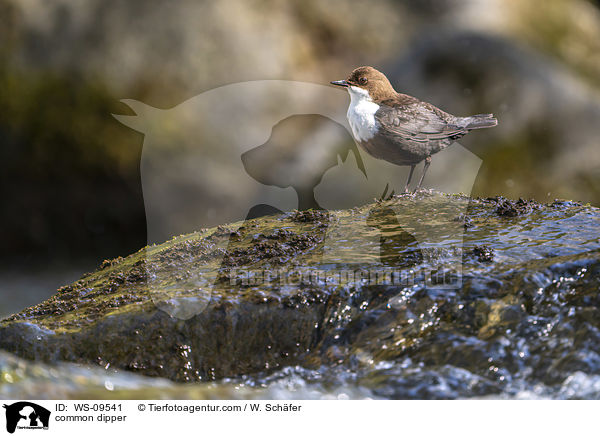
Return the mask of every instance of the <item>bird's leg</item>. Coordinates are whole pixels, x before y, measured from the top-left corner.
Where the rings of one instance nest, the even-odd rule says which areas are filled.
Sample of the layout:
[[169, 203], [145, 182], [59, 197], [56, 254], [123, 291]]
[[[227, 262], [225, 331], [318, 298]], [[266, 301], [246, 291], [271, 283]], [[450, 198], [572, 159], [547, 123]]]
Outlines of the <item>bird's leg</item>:
[[431, 158], [429, 155], [425, 160], [423, 171], [419, 182], [414, 192], [416, 192], [420, 189], [426, 173], [431, 163]]
[[411, 168], [409, 174], [404, 190], [405, 194], [409, 192], [409, 185], [412, 178], [413, 173], [415, 168], [415, 165], [411, 165]]

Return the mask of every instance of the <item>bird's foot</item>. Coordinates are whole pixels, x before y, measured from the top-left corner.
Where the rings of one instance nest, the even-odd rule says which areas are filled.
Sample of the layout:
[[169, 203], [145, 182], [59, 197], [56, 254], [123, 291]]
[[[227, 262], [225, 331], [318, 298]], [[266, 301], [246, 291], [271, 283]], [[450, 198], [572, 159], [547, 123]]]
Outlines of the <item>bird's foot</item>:
[[421, 187], [417, 187], [412, 191], [412, 195], [414, 195], [418, 193], [431, 193], [432, 191], [432, 189], [431, 188]]

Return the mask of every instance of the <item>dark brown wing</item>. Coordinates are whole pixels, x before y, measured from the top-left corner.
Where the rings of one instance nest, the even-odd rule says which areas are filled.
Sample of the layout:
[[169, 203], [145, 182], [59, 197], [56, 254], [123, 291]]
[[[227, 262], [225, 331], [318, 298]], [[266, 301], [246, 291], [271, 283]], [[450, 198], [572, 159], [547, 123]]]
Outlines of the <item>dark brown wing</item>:
[[466, 128], [458, 125], [459, 119], [438, 109], [434, 106], [410, 97], [402, 101], [392, 100], [382, 102], [380, 108], [375, 115], [381, 126], [387, 133], [397, 135], [408, 141], [425, 143], [430, 141], [455, 140], [463, 136], [468, 132]]

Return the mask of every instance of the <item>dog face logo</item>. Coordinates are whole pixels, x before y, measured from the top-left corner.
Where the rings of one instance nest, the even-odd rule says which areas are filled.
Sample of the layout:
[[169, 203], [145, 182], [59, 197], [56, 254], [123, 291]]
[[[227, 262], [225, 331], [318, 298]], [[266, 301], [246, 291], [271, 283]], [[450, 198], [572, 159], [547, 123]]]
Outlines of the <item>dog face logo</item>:
[[[196, 231], [207, 241], [211, 255], [206, 264], [198, 264], [182, 255], [176, 259], [167, 259], [173, 268], [186, 273], [173, 282], [170, 269], [149, 268], [147, 286], [155, 305], [176, 318], [188, 319], [203, 311], [209, 303], [213, 286], [225, 278], [223, 264], [227, 264], [227, 254], [235, 251], [235, 238], [248, 220], [265, 215], [310, 209], [321, 210], [325, 221], [329, 210], [359, 207], [381, 197], [383, 191], [400, 193], [409, 170], [372, 157], [354, 143], [346, 117], [347, 96], [332, 87], [302, 82], [267, 80], [232, 84], [205, 92], [170, 109], [162, 110], [131, 100], [122, 100], [136, 115], [114, 115], [119, 121], [145, 135], [140, 167], [148, 234], [148, 253], [152, 253], [153, 244]], [[417, 213], [411, 215], [393, 204], [372, 216], [364, 216], [351, 242], [352, 252], [348, 254], [349, 241], [339, 239], [340, 227], [346, 225], [343, 219], [325, 223], [315, 236], [323, 240], [319, 263], [325, 271], [332, 265], [369, 264], [377, 268], [402, 268], [410, 270], [426, 258], [429, 265], [438, 261], [440, 269], [459, 271], [462, 264], [462, 252], [454, 251], [451, 257], [434, 253], [427, 256], [426, 248], [450, 241], [461, 249], [463, 228], [455, 218], [466, 211], [467, 201], [448, 201], [448, 205], [438, 205], [434, 222]], [[428, 184], [441, 192], [470, 194], [481, 160], [457, 143], [437, 154], [436, 164], [428, 171]], [[179, 242], [205, 250], [193, 236]], [[210, 235], [200, 229], [228, 224]], [[376, 226], [381, 219], [390, 224], [380, 228]], [[399, 258], [406, 255], [411, 259], [406, 262]]]
[[22, 401], [8, 405], [4, 405], [6, 417], [6, 428], [9, 433], [14, 433], [17, 428], [22, 429], [48, 429], [50, 416], [51, 412], [43, 407], [31, 402]]

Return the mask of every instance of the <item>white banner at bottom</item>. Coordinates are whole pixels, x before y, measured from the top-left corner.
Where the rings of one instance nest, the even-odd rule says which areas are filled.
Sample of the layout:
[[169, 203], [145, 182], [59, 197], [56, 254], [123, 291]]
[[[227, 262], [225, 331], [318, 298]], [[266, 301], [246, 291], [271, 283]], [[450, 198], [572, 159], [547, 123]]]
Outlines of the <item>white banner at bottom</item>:
[[597, 418], [598, 401], [512, 401], [505, 400], [443, 401], [278, 401], [253, 400], [223, 401], [177, 400], [69, 401], [3, 400], [4, 416], [0, 419], [2, 427], [0, 433], [24, 436], [31, 434], [56, 435], [96, 435], [136, 433], [146, 435], [163, 435], [168, 433], [263, 435], [306, 435], [308, 431], [318, 434], [369, 435], [373, 434], [478, 435], [505, 435], [509, 433], [555, 435], [573, 434], [582, 435], [600, 435]]

